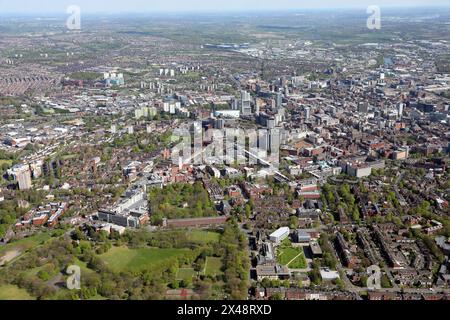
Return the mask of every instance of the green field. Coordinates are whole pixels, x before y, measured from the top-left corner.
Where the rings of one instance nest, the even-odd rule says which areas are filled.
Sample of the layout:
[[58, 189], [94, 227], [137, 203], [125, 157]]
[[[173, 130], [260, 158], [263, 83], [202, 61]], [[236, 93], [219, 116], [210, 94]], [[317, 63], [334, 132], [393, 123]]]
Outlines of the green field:
[[47, 232], [42, 232], [32, 236], [16, 241], [14, 241], [4, 246], [0, 246], [0, 257], [1, 257], [10, 251], [14, 251], [16, 250], [22, 252], [36, 247], [42, 244], [51, 238], [51, 234]]
[[205, 266], [205, 275], [212, 276], [222, 275], [223, 274], [222, 269], [221, 271], [223, 265], [222, 262], [222, 258], [212, 257], [207, 257], [206, 263]]
[[71, 74], [68, 76], [72, 79], [79, 80], [87, 80], [87, 81], [91, 80], [95, 80], [101, 78], [102, 74], [94, 72], [75, 72]]
[[195, 270], [192, 268], [180, 268], [178, 271], [177, 276], [177, 280], [191, 280], [196, 274]]
[[289, 246], [283, 246], [278, 249], [277, 259], [278, 258], [279, 263], [292, 269], [303, 269], [307, 267], [306, 259], [305, 259], [303, 251], [303, 248], [296, 248]]
[[119, 272], [124, 270], [138, 272], [154, 266], [169, 259], [183, 256], [188, 251], [184, 249], [164, 249], [150, 248], [130, 249], [126, 247], [112, 247], [107, 253], [98, 256], [104, 261], [106, 265], [114, 271]]
[[219, 242], [220, 236], [220, 234], [216, 232], [204, 231], [198, 230], [188, 231], [187, 235], [190, 240], [196, 242], [211, 243], [215, 243]]
[[5, 286], [0, 286], [0, 300], [36, 300], [24, 289], [18, 288], [17, 286], [13, 285], [3, 285]]

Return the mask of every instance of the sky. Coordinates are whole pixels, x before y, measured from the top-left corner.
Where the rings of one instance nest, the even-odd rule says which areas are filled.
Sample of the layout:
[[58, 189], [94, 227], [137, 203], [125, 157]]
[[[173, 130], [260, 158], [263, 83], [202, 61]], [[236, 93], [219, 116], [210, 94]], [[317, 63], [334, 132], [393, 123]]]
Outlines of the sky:
[[217, 11], [242, 11], [263, 10], [275, 10], [280, 11], [298, 9], [343, 8], [366, 8], [371, 5], [377, 5], [382, 7], [450, 6], [450, 0], [349, 0], [347, 1], [337, 0], [230, 0], [0, 0], [0, 15], [3, 13], [22, 13], [26, 14], [41, 13], [65, 13], [67, 8], [71, 5], [78, 5], [82, 12], [108, 13], [155, 12], [169, 12], [206, 11], [210, 12]]

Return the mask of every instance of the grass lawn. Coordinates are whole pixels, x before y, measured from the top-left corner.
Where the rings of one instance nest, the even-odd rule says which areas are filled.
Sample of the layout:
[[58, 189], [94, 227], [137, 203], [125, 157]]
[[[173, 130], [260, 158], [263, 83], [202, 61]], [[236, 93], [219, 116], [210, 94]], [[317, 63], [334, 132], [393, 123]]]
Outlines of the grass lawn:
[[191, 241], [207, 243], [215, 243], [219, 242], [220, 236], [220, 234], [216, 232], [197, 230], [192, 230], [194, 231], [190, 231], [187, 233], [188, 237]]
[[222, 258], [212, 257], [207, 257], [205, 268], [205, 274], [209, 276], [215, 276], [223, 274], [222, 270], [221, 269], [223, 265], [222, 262]]
[[3, 246], [0, 247], [0, 257], [1, 257], [10, 251], [19, 251], [23, 253], [25, 251], [36, 247], [42, 244], [51, 238], [51, 234], [47, 232], [41, 232], [37, 234], [30, 237], [9, 243], [7, 245]]
[[303, 269], [307, 268], [307, 263], [305, 258], [303, 254], [299, 256], [287, 266], [290, 268], [293, 269]]
[[4, 286], [0, 286], [0, 300], [36, 300], [24, 289], [22, 289], [14, 285], [6, 285]]
[[119, 272], [125, 270], [138, 272], [159, 264], [159, 263], [172, 258], [183, 256], [188, 250], [182, 249], [166, 249], [150, 248], [130, 249], [127, 247], [113, 247], [106, 253], [99, 256], [106, 264], [109, 267], [114, 271]]
[[178, 271], [177, 276], [177, 280], [191, 280], [196, 274], [195, 270], [192, 268], [180, 268]]
[[278, 249], [277, 257], [280, 264], [288, 267], [292, 269], [302, 269], [307, 267], [307, 264], [304, 256], [303, 249], [302, 247], [296, 248], [288, 246], [283, 246]]

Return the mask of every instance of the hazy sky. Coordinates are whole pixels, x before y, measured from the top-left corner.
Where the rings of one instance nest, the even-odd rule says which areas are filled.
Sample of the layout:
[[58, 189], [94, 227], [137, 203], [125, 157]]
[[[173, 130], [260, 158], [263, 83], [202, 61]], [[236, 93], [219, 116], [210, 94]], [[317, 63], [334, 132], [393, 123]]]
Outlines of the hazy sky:
[[366, 7], [370, 5], [378, 5], [381, 7], [404, 6], [450, 6], [449, 0], [351, 0], [347, 1], [337, 0], [229, 0], [122, 0], [0, 0], [0, 14], [13, 12], [24, 13], [30, 13], [55, 12], [65, 13], [66, 9], [69, 5], [78, 5], [85, 12], [150, 12], [173, 11], [236, 11], [240, 10], [245, 11], [258, 9], [261, 10], [281, 10], [309, 8], [331, 8]]

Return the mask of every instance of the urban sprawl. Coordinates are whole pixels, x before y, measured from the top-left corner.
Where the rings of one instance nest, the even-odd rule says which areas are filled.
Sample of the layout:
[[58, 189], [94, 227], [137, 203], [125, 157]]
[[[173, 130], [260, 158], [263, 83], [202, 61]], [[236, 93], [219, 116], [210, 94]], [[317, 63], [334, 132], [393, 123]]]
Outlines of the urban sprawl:
[[[3, 18], [0, 22], [0, 299], [113, 299], [365, 300], [448, 300], [450, 296], [450, 125], [450, 11], [428, 12], [406, 10], [385, 13], [381, 30], [367, 29], [365, 12], [323, 12], [225, 16], [171, 16], [148, 19], [133, 17], [84, 18], [81, 30], [67, 30], [64, 19]], [[67, 284], [69, 266], [78, 266], [82, 272], [80, 289], [70, 290]]]

